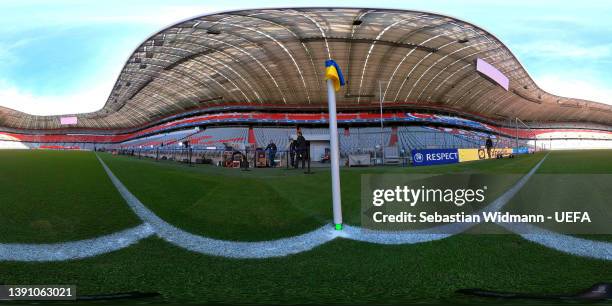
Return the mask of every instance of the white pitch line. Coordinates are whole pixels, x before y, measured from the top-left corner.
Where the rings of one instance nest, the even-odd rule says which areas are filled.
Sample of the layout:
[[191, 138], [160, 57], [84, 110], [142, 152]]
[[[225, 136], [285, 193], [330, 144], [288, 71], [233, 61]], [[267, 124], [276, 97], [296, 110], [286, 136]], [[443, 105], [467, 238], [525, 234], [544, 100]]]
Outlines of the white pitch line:
[[151, 236], [154, 232], [152, 228], [145, 223], [135, 227], [111, 234], [95, 238], [77, 241], [49, 244], [36, 244], [4, 243], [0, 244], [0, 261], [20, 261], [31, 262], [58, 261], [80, 259], [107, 253], [127, 247], [147, 237]]
[[[257, 258], [280, 257], [307, 251], [324, 244], [339, 237], [347, 239], [380, 244], [413, 244], [443, 239], [463, 232], [477, 223], [448, 224], [424, 230], [406, 231], [376, 231], [346, 225], [344, 230], [336, 232], [330, 224], [305, 234], [271, 241], [251, 242], [243, 242], [219, 240], [189, 233], [173, 226], [160, 218], [147, 208], [123, 185], [102, 160], [97, 156], [108, 176], [128, 205], [145, 223], [139, 226], [109, 235], [86, 240], [53, 244], [0, 244], [0, 261], [58, 261], [84, 258], [103, 254], [124, 248], [154, 234], [175, 245], [196, 252], [210, 255], [234, 258]], [[575, 255], [612, 261], [612, 243], [588, 240], [556, 233], [527, 224], [498, 224], [528, 240], [546, 247]], [[496, 211], [502, 208], [524, 185], [540, 166], [546, 157], [545, 157], [511, 188], [481, 211]]]
[[338, 236], [337, 232], [331, 226], [324, 226], [318, 229], [302, 235], [270, 241], [250, 242], [243, 242], [220, 240], [193, 234], [180, 229], [168, 223], [157, 216], [136, 198], [121, 182], [112, 172], [103, 161], [98, 157], [99, 160], [114, 185], [133, 211], [138, 215], [141, 220], [151, 225], [159, 237], [177, 246], [196, 252], [210, 255], [234, 258], [258, 258], [279, 257], [306, 251], [332, 240]]
[[551, 249], [578, 256], [606, 260], [612, 260], [612, 242], [590, 240], [553, 232], [530, 224], [518, 223], [497, 223], [500, 225], [527, 240], [544, 246]]
[[[442, 225], [420, 230], [402, 231], [381, 231], [357, 228], [359, 227], [346, 226], [347, 235], [343, 237], [355, 240], [380, 244], [411, 244], [431, 241], [443, 239], [463, 232], [479, 223], [480, 222], [465, 222], [463, 223], [454, 223]], [[537, 170], [547, 157], [547, 154], [526, 174], [522, 177], [508, 190], [477, 213], [482, 216], [485, 212], [494, 212], [498, 211], [513, 198], [516, 194], [527, 182], [530, 178]]]
[[[475, 225], [477, 223], [448, 224], [426, 230], [408, 231], [379, 231], [364, 229], [347, 225], [343, 231], [335, 231], [329, 224], [314, 231], [301, 235], [277, 240], [256, 242], [243, 242], [219, 240], [193, 234], [177, 228], [161, 219], [150, 210], [131, 193], [111, 171], [102, 159], [97, 157], [115, 186], [131, 208], [143, 221], [151, 225], [159, 237], [177, 246], [199, 253], [234, 258], [256, 258], [279, 257], [306, 251], [340, 237], [347, 239], [380, 244], [412, 244], [443, 239], [462, 232]], [[499, 210], [519, 191], [544, 161], [546, 156], [525, 175], [511, 188], [486, 207], [481, 212]]]

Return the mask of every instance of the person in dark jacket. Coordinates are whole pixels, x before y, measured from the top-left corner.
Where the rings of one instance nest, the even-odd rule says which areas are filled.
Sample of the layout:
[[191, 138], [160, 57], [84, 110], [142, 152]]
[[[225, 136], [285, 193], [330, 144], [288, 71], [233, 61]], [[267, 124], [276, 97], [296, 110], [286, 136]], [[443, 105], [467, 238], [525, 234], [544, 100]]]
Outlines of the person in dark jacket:
[[299, 163], [298, 161], [301, 161], [303, 170], [305, 167], [307, 156], [308, 144], [301, 132], [298, 132], [298, 135], [296, 141], [296, 149], [297, 157], [296, 162], [294, 167], [297, 168]]
[[294, 140], [290, 140], [289, 151], [290, 165], [293, 167], [295, 167], [295, 163], [296, 147], [296, 141]]
[[491, 158], [492, 148], [493, 148], [493, 144], [492, 140], [490, 136], [489, 135], [486, 141], [485, 145], [487, 152], [489, 158]]
[[268, 152], [269, 159], [269, 163], [270, 167], [275, 167], [275, 156], [277, 152], [277, 147], [273, 141], [270, 141], [270, 142], [266, 148], [266, 149]]

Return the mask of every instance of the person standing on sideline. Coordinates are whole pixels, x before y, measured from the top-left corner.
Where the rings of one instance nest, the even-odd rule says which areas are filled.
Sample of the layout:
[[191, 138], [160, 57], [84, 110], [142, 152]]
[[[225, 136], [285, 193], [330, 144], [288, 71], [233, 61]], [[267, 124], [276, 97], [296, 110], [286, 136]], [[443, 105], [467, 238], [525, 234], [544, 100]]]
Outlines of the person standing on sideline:
[[490, 136], [488, 136], [485, 144], [487, 152], [488, 157], [490, 160], [492, 151], [493, 144], [492, 140]]
[[271, 140], [266, 149], [268, 152], [269, 159], [269, 163], [270, 167], [275, 167], [275, 156], [277, 151], [277, 147], [273, 141]]
[[301, 161], [303, 170], [305, 168], [306, 160], [306, 156], [307, 158], [306, 152], [308, 148], [308, 146], [307, 142], [302, 133], [303, 132], [298, 132], [298, 135], [296, 141], [297, 154], [297, 158], [295, 164], [295, 168], [297, 168], [299, 163], [298, 161]]

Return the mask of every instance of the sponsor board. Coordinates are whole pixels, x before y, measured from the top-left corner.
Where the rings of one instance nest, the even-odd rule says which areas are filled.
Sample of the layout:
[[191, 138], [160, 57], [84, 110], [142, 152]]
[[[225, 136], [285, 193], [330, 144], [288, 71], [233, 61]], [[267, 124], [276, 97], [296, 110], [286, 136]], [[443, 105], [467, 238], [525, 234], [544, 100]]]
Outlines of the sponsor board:
[[491, 155], [490, 157], [486, 149], [487, 148], [480, 148], [476, 149], [458, 149], [459, 162], [464, 162], [494, 158], [499, 154], [504, 155], [502, 156], [506, 157], [511, 154], [515, 154], [513, 148], [495, 148], [491, 149]]
[[457, 149], [428, 149], [416, 150], [416, 149], [411, 151], [413, 163], [414, 166], [434, 165], [439, 164], [446, 164], [457, 163], [459, 162], [458, 151]]
[[496, 149], [494, 150], [495, 154], [494, 155], [493, 153], [491, 158], [496, 158], [494, 157], [498, 154], [500, 154], [504, 157], [508, 157], [508, 156], [513, 154], [513, 149], [511, 148], [499, 148], [501, 149]]
[[484, 153], [484, 149], [458, 149], [459, 158], [459, 162], [464, 162], [477, 160], [484, 159], [480, 157], [480, 153]]
[[514, 148], [513, 149], [513, 154], [528, 154], [529, 152], [529, 148], [527, 147], [516, 147]]
[[485, 148], [475, 148], [471, 149], [433, 149], [411, 150], [413, 165], [418, 166], [441, 164], [447, 164], [479, 160], [492, 159], [500, 155], [507, 157], [512, 154], [525, 154], [529, 152], [527, 148], [519, 148], [521, 153], [516, 153], [518, 148], [492, 148], [489, 157], [489, 154]]

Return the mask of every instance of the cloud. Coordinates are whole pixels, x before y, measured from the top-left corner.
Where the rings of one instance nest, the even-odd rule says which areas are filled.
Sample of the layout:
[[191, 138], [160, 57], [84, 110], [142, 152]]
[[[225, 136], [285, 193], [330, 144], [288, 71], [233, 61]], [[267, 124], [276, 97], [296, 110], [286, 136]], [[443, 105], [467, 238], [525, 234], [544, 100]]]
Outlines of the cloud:
[[[612, 89], [601, 82], [594, 77], [578, 73], [574, 74], [570, 74], [575, 77], [568, 77], [556, 74], [554, 75], [550, 74], [541, 76], [536, 78], [536, 82], [541, 88], [550, 93], [566, 97], [582, 99], [598, 102], [605, 104], [612, 105]], [[576, 79], [576, 76], [583, 76], [579, 79]]]
[[[64, 27], [101, 26], [108, 24], [113, 25], [117, 24], [147, 26], [154, 28], [172, 24], [178, 21], [206, 13], [221, 10], [223, 6], [212, 4], [192, 4], [188, 5], [172, 4], [151, 5], [145, 2], [128, 2], [117, 5], [107, 4], [101, 1], [89, 3], [79, 1], [69, 5], [62, 5], [44, 6], [34, 9], [27, 6], [18, 6], [13, 15], [5, 16], [0, 20], [0, 32], [11, 34], [20, 33], [31, 30]], [[37, 22], [26, 22], [22, 21], [25, 16], [35, 19]], [[5, 9], [3, 2], [0, 6]]]
[[16, 57], [10, 50], [10, 49], [6, 47], [2, 44], [0, 44], [0, 67], [8, 63], [16, 61], [17, 58]]
[[38, 96], [26, 91], [24, 91], [15, 86], [10, 84], [5, 80], [0, 80], [0, 100], [3, 106], [34, 115], [59, 115], [90, 112], [98, 110], [102, 108], [114, 84], [114, 80], [107, 82], [102, 82], [90, 87], [65, 95], [58, 95]]
[[533, 43], [523, 44], [518, 44], [513, 46], [513, 50], [522, 55], [527, 56], [547, 57], [556, 59], [561, 58], [567, 58], [585, 60], [589, 59], [594, 60], [598, 59], [609, 58], [612, 53], [612, 44], [603, 44], [591, 46], [578, 45], [574, 43], [570, 43], [562, 41], [538, 41]]
[[[11, 38], [0, 42], [0, 105], [33, 115], [57, 115], [98, 111], [104, 104], [122, 67], [123, 61], [138, 43], [163, 27], [194, 16], [230, 8], [236, 5], [209, 4], [205, 3], [149, 5], [146, 1], [128, 3], [121, 6], [105, 5], [101, 2], [95, 3], [100, 9], [84, 8], [80, 1], [64, 0], [64, 6], [50, 6], [48, 10], [32, 9], [18, 1], [1, 3], [3, 8], [10, 7], [17, 9], [14, 16], [5, 16], [4, 20], [0, 20], [0, 36]], [[51, 34], [70, 32], [78, 34], [83, 32], [83, 27], [94, 28], [105, 27], [109, 25], [124, 25], [127, 30], [111, 39], [115, 45], [124, 46], [125, 53], [117, 48], [94, 55], [97, 64], [85, 66], [86, 62], [81, 62], [70, 67], [74, 76], [80, 69], [85, 71], [79, 75], [78, 84], [62, 85], [73, 89], [57, 88], [58, 94], [50, 94], [41, 89], [44, 82], [27, 90], [17, 77], [8, 78], [9, 72], [19, 69], [28, 69], [19, 65], [31, 62], [28, 53], [22, 53], [19, 49], [41, 38], [49, 39]], [[52, 59], [38, 58], [41, 62], [38, 73], [47, 71], [50, 65], [45, 62]], [[23, 14], [34, 15], [37, 22], [21, 22]], [[46, 48], [44, 42], [34, 48]], [[16, 22], [21, 26], [10, 26]], [[57, 71], [56, 74], [62, 75], [63, 71]], [[54, 43], [63, 42], [56, 39]], [[46, 5], [43, 1], [39, 5]]]
[[113, 24], [118, 23], [143, 24], [150, 24], [158, 26], [170, 25], [178, 22], [178, 21], [215, 11], [215, 8], [208, 5], [186, 5], [180, 6], [176, 5], [172, 6], [160, 6], [145, 8], [144, 9], [118, 13], [97, 14], [81, 16], [70, 20], [71, 23], [109, 23]]
[[0, 68], [18, 63], [20, 59], [19, 55], [15, 51], [15, 50], [24, 46], [31, 42], [35, 38], [30, 37], [26, 38], [22, 38], [9, 43], [0, 41]]

